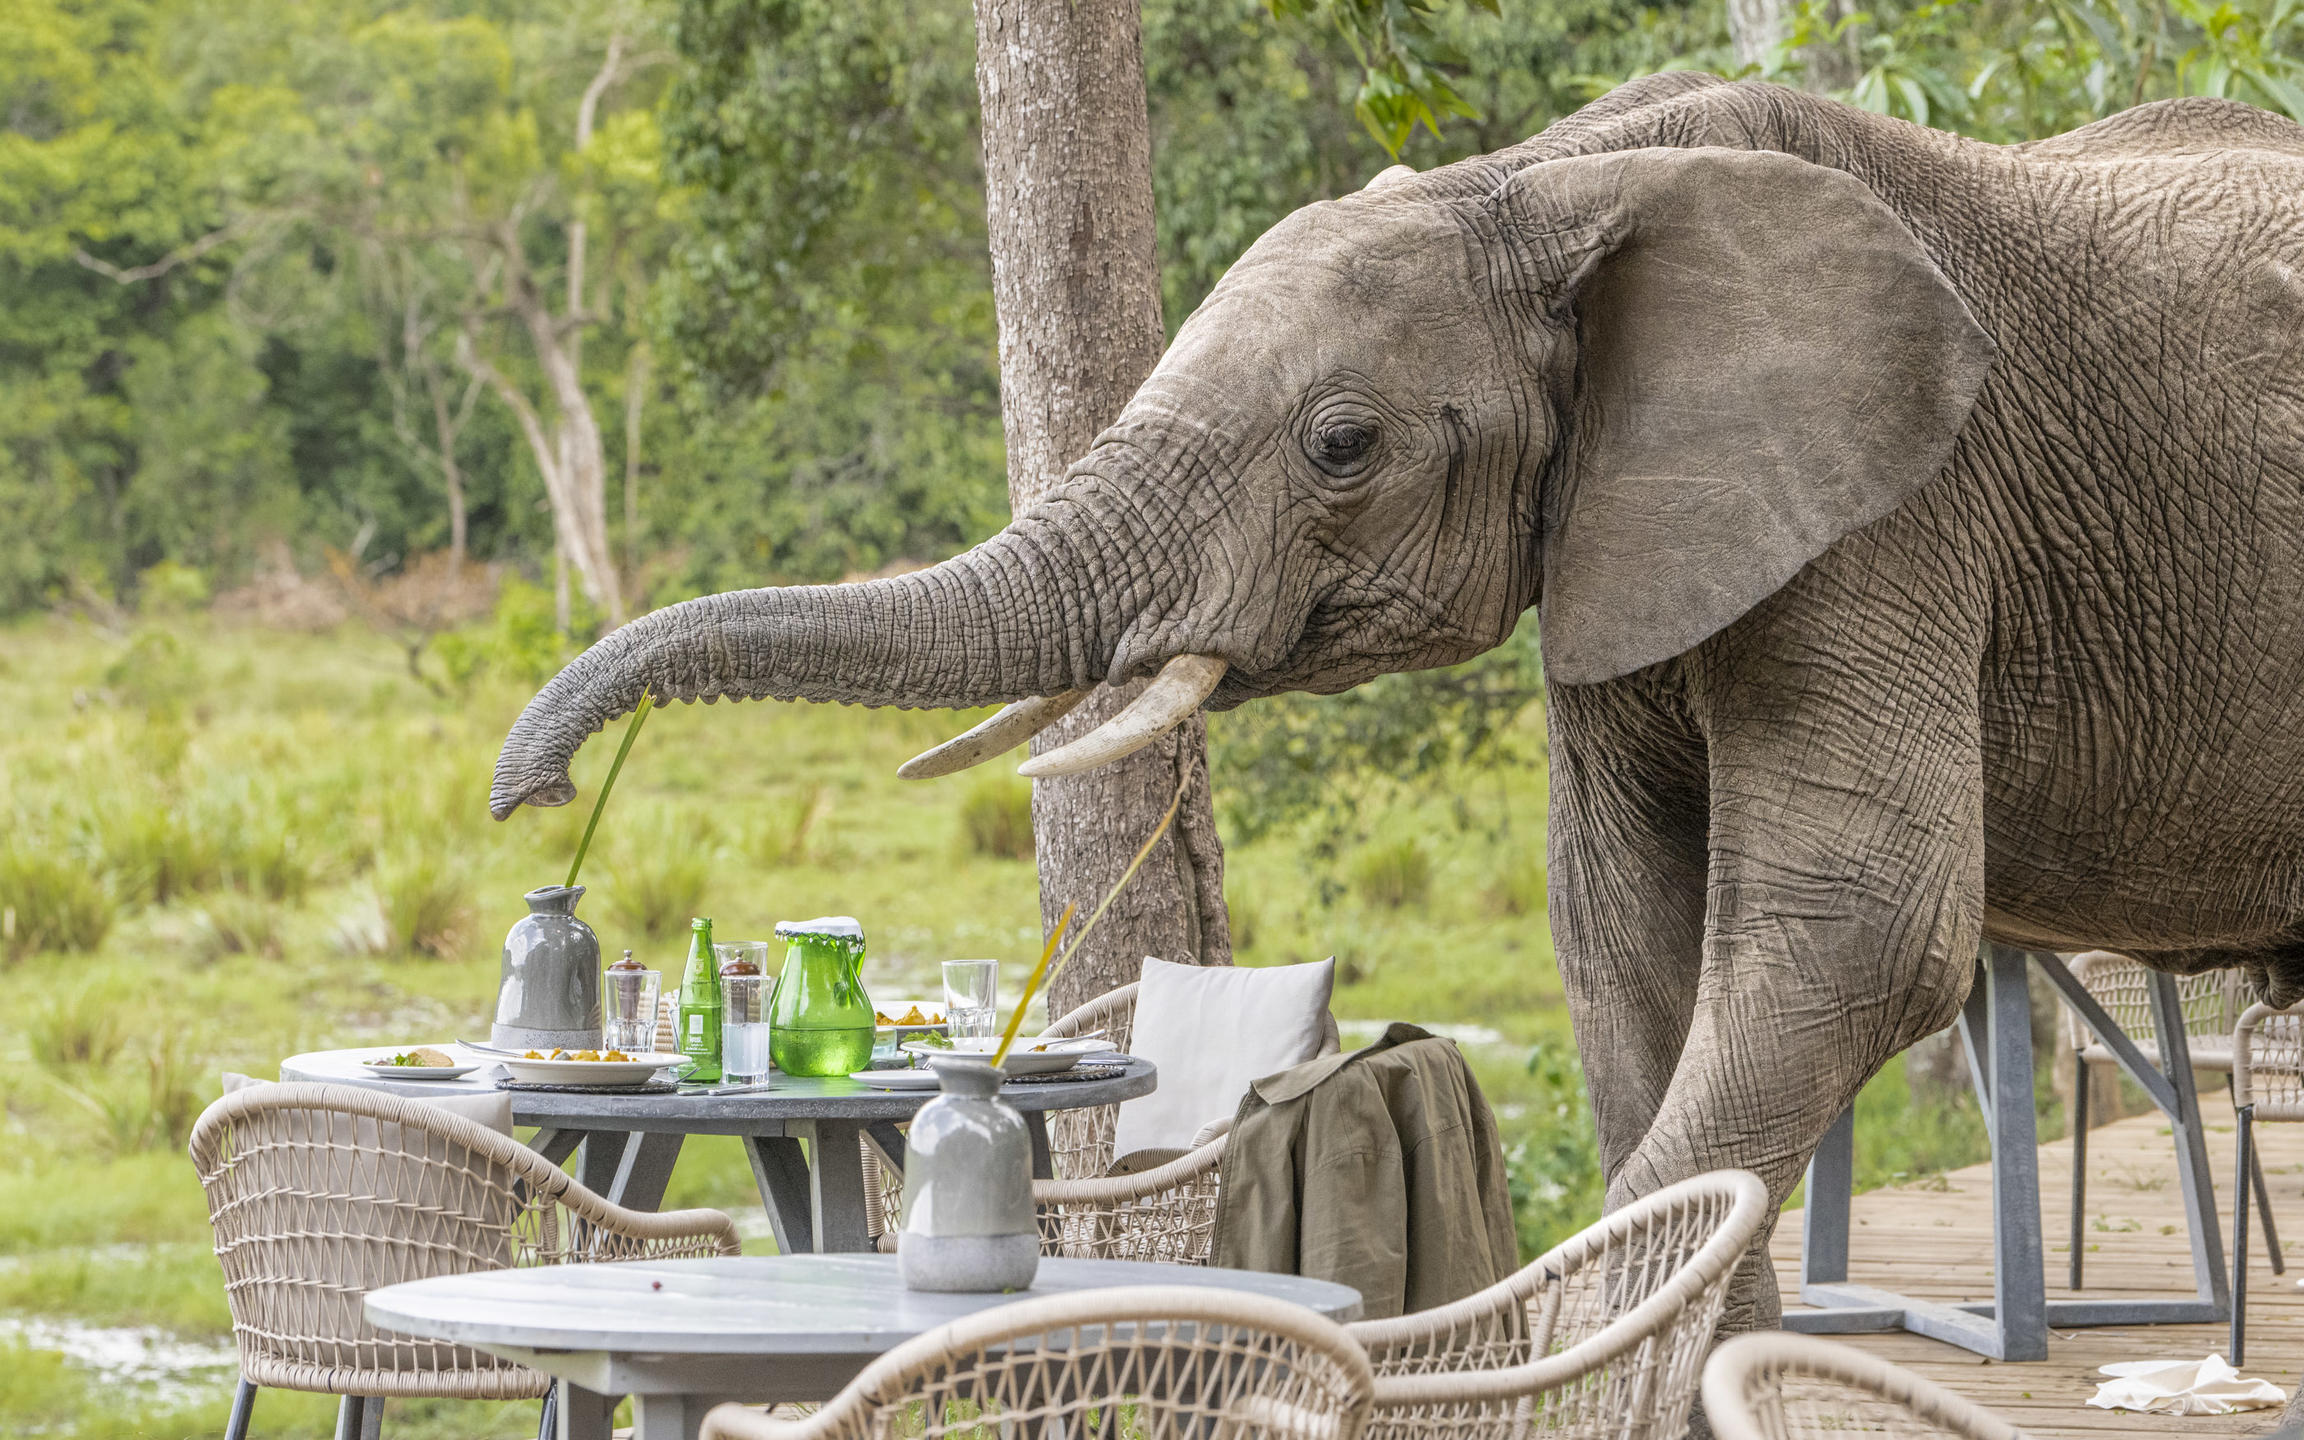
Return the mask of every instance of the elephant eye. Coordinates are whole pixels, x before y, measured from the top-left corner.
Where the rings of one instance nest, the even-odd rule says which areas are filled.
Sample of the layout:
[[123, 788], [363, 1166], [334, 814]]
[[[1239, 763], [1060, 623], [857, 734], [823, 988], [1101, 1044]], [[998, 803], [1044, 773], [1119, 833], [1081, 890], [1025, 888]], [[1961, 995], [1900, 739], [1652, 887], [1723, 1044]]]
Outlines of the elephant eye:
[[1322, 426], [1314, 433], [1309, 450], [1312, 462], [1334, 477], [1343, 478], [1356, 472], [1375, 446], [1377, 432], [1373, 426], [1355, 421], [1339, 421]]

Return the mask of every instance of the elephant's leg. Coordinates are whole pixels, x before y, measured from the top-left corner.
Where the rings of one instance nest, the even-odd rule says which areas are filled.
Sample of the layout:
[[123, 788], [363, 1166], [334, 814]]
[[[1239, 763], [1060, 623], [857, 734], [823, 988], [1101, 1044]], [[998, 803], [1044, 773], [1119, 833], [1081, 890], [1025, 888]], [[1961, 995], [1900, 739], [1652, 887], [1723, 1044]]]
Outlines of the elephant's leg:
[[[1757, 1172], [1779, 1204], [1794, 1187], [1819, 1140], [1868, 1079], [1904, 1047], [1948, 1025], [1965, 997], [1981, 929], [1983, 862], [1981, 761], [1974, 699], [1931, 692], [1925, 672], [1957, 687], [1956, 666], [1866, 683], [1860, 662], [1826, 656], [1744, 670], [1774, 682], [1720, 684], [1694, 701], [1707, 730], [1711, 779], [1709, 887], [1701, 979], [1686, 1043], [1653, 1125], [1610, 1184], [1611, 1207], [1692, 1175], [1729, 1166]], [[1723, 1325], [1732, 1329], [1776, 1324], [1781, 1308], [1763, 1233], [1737, 1274]]]
[[1551, 759], [1549, 856], [1550, 910], [1555, 945], [1594, 1113], [1603, 1173], [1611, 1179], [1650, 1129], [1676, 1068], [1696, 1005], [1704, 931], [1707, 785], [1701, 740], [1679, 699], [1626, 684], [1556, 688], [1547, 698]]

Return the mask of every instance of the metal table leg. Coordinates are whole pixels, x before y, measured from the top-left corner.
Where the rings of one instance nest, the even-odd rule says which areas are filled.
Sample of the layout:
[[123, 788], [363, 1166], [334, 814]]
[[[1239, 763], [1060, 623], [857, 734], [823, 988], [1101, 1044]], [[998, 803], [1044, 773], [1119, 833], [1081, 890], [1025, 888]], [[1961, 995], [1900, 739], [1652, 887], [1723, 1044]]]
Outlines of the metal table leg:
[[1812, 1334], [1906, 1329], [2002, 1360], [2044, 1359], [2048, 1326], [2218, 1323], [2230, 1316], [2228, 1280], [2178, 993], [2172, 976], [2152, 976], [2155, 1028], [2163, 1037], [2164, 1070], [2152, 1065], [2052, 953], [2031, 957], [2170, 1119], [2191, 1240], [2196, 1296], [2193, 1300], [2047, 1302], [2044, 1291], [2026, 955], [1993, 945], [1983, 960], [1960, 1022], [1993, 1145], [1995, 1264], [1993, 1303], [1947, 1306], [1845, 1281], [1848, 1193], [1852, 1178], [1849, 1147], [1837, 1122], [1808, 1171], [1809, 1222], [1822, 1232], [1804, 1248], [1802, 1298], [1820, 1311], [1785, 1315], [1783, 1328]]
[[556, 1412], [559, 1440], [611, 1440], [613, 1416], [619, 1397], [598, 1394], [563, 1380], [557, 1382]]

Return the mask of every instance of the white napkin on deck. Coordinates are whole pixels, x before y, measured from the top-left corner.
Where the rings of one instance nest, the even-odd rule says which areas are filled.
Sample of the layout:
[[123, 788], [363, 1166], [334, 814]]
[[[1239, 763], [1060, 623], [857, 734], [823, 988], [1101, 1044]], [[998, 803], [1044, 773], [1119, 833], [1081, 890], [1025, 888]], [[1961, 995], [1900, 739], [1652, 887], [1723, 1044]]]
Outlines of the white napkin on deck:
[[2116, 1378], [2103, 1382], [2087, 1404], [2098, 1408], [2179, 1415], [2220, 1415], [2284, 1405], [2287, 1392], [2268, 1381], [2243, 1376], [2219, 1355], [2212, 1354], [2203, 1360], [2144, 1360], [2101, 1365], [2099, 1373]]

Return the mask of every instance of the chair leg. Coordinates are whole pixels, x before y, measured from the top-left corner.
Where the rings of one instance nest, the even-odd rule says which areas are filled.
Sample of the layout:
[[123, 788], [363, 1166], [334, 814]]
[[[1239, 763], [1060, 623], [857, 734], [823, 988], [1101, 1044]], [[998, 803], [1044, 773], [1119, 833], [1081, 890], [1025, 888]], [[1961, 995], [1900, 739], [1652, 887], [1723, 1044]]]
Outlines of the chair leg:
[[2252, 1135], [2253, 1105], [2239, 1108], [2236, 1115], [2236, 1137], [2237, 1159], [2234, 1196], [2235, 1212], [2233, 1240], [2233, 1277], [2231, 1289], [2230, 1363], [2236, 1367], [2242, 1363], [2244, 1355], [2247, 1265], [2247, 1228], [2250, 1205], [2250, 1177], [2253, 1154]]
[[238, 1382], [228, 1421], [226, 1440], [246, 1440], [252, 1416], [252, 1410], [258, 1387], [243, 1377]]
[[542, 1399], [538, 1432], [538, 1440], [555, 1440], [557, 1433], [557, 1413], [560, 1384], [556, 1379], [550, 1386]]
[[2262, 1166], [2260, 1149], [2251, 1145], [2251, 1176], [2267, 1253], [2273, 1274], [2279, 1276], [2285, 1273], [2284, 1257], [2275, 1226], [2268, 1186]]
[[2086, 1156], [2088, 1139], [2092, 1069], [2075, 1051], [2075, 1080], [2072, 1135], [2073, 1139], [2068, 1289], [2081, 1291], [2083, 1282]]

